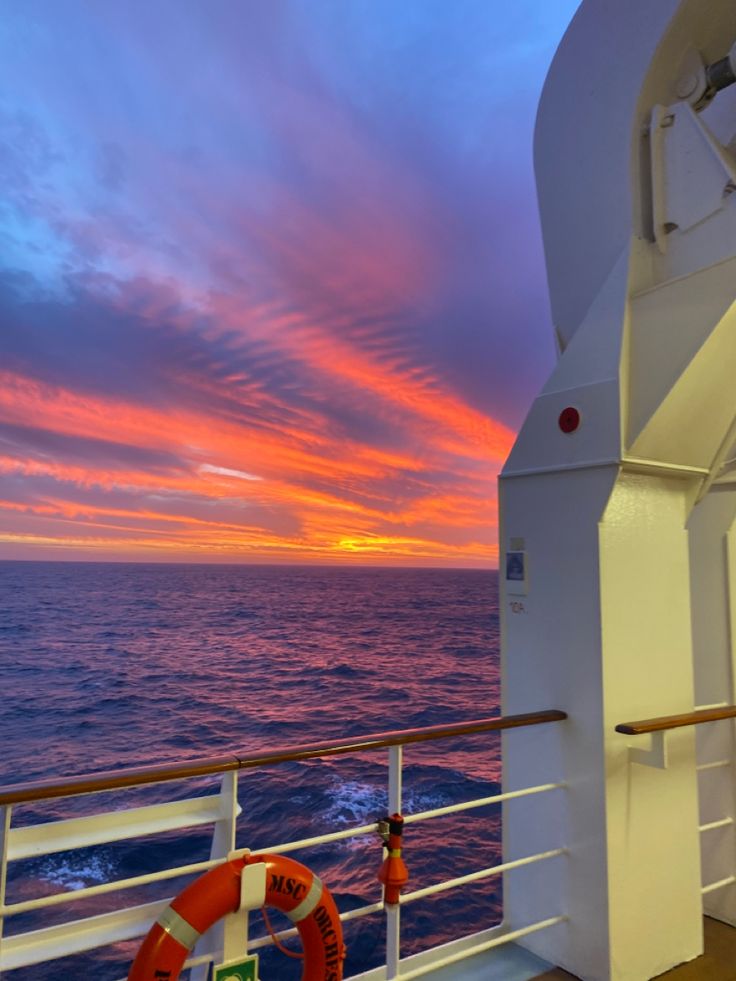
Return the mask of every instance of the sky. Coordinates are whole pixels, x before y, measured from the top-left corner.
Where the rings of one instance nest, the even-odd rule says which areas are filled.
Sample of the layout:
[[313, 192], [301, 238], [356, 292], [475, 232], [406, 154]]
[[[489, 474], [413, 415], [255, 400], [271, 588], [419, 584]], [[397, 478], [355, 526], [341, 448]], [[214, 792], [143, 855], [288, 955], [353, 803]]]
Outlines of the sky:
[[10, 0], [0, 20], [0, 558], [147, 561], [272, 562], [491, 567], [497, 563], [497, 476], [530, 403], [552, 368], [554, 353], [532, 168], [533, 119], [546, 69], [578, 2], [573, 0], [128, 0]]

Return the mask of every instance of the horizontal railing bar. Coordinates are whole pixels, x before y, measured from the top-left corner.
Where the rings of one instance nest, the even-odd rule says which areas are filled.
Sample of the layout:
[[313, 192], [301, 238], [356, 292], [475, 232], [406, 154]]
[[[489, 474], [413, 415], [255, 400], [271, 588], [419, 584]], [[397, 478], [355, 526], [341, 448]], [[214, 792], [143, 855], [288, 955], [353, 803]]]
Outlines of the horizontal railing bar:
[[[295, 926], [273, 934], [260, 937], [248, 942], [248, 950], [255, 950], [270, 945], [274, 943], [273, 936], [280, 941], [292, 938], [298, 935], [298, 930]], [[341, 922], [345, 922], [378, 912], [384, 909], [384, 903], [382, 901], [338, 914]]]
[[389, 732], [251, 753], [239, 752], [224, 756], [113, 771], [0, 787], [0, 806], [106, 791], [276, 764], [365, 751], [388, 747], [525, 727], [566, 720], [568, 714], [557, 709], [523, 714], [493, 717], [473, 721]]
[[62, 923], [23, 933], [3, 936], [0, 951], [0, 976], [4, 976], [4, 972], [80, 953], [84, 951], [133, 939], [146, 934], [154, 922], [173, 897], [138, 906], [120, 909], [79, 920]]
[[0, 787], [0, 807], [4, 806], [119, 789], [203, 776], [215, 775], [240, 769], [239, 759], [233, 755], [182, 762], [175, 762], [148, 767], [130, 768], [85, 775], [52, 779]]
[[272, 935], [261, 936], [253, 940], [248, 940], [248, 952], [254, 951], [274, 944], [274, 938], [281, 942], [292, 938], [298, 935], [298, 929], [295, 927], [276, 932]]
[[721, 707], [704, 709], [677, 715], [664, 716], [656, 718], [624, 723], [617, 725], [615, 731], [629, 735], [637, 735], [649, 733], [728, 719], [736, 718], [736, 705], [728, 705]]
[[[553, 783], [516, 791], [509, 792], [415, 813], [404, 817], [404, 824], [413, 823], [431, 818], [498, 803], [508, 800], [566, 787], [565, 783]], [[292, 851], [370, 833], [377, 833], [379, 829], [378, 822], [369, 824], [277, 845], [259, 848], [261, 852], [282, 854]]]
[[565, 783], [553, 783], [516, 791], [512, 791], [483, 798], [479, 798], [469, 801], [424, 811], [404, 816], [404, 825], [440, 816], [459, 812], [470, 809], [477, 808], [526, 796], [566, 787]]
[[701, 894], [704, 895], [716, 890], [727, 886], [736, 882], [736, 876], [731, 876], [712, 883], [701, 888]]
[[412, 902], [430, 895], [443, 892], [461, 885], [467, 884], [495, 876], [509, 870], [559, 856], [565, 853], [566, 849], [560, 848], [515, 860], [439, 883], [400, 896], [401, 905]]
[[496, 947], [519, 939], [537, 931], [557, 925], [566, 921], [568, 917], [558, 916], [497, 936], [490, 940], [465, 949], [407, 972], [400, 971], [395, 981], [410, 981], [423, 975], [466, 959]]
[[699, 772], [717, 768], [722, 768], [731, 765], [732, 761], [729, 759], [723, 759], [725, 760], [720, 760], [696, 765], [696, 771]]
[[119, 890], [123, 890], [196, 873], [203, 872], [222, 864], [223, 859], [211, 859], [196, 863], [120, 880], [112, 881], [93, 886], [67, 892], [61, 892], [18, 903], [0, 906], [0, 917], [9, 917], [33, 910], [36, 910], [65, 903], [78, 901], [91, 897]]
[[732, 817], [727, 817], [722, 819], [707, 823], [699, 826], [699, 832], [703, 832], [723, 827], [733, 825], [734, 821]]
[[278, 845], [259, 848], [257, 852], [281, 854], [304, 848], [370, 833], [377, 833], [379, 829], [378, 822], [369, 824], [299, 840]]
[[727, 707], [729, 703], [724, 701], [715, 703], [698, 705], [694, 706], [694, 711], [703, 711], [707, 710]]
[[385, 908], [383, 900], [373, 904], [347, 911], [338, 915], [342, 922], [347, 922], [373, 913], [382, 911]]
[[206, 796], [74, 818], [19, 827], [10, 829], [7, 860], [11, 861], [143, 836], [211, 824], [222, 819], [222, 800], [220, 794], [211, 794]]

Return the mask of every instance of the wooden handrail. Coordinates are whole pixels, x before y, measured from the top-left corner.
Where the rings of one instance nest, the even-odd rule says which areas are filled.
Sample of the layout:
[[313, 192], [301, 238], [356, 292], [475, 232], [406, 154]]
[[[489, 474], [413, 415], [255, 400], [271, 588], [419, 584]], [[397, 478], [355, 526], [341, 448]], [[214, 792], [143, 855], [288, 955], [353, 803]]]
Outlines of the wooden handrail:
[[615, 727], [615, 731], [629, 735], [639, 735], [732, 718], [736, 718], [736, 704], [717, 708], [699, 710], [684, 714], [668, 716], [619, 724]]
[[350, 753], [485, 732], [532, 726], [567, 719], [567, 713], [556, 710], [489, 718], [461, 723], [395, 731], [372, 735], [349, 737], [341, 741], [329, 741], [252, 753], [238, 752], [229, 755], [134, 768], [0, 787], [0, 806], [98, 792], [275, 764]]

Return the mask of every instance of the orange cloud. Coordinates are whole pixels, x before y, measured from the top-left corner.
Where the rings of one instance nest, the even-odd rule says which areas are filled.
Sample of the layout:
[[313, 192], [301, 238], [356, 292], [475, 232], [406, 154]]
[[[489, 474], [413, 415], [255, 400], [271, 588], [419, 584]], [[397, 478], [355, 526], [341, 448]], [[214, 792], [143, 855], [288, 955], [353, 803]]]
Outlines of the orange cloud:
[[[248, 383], [240, 392], [238, 379], [228, 379], [230, 409], [207, 411], [207, 399], [160, 408], [110, 396], [85, 394], [7, 371], [0, 373], [0, 421], [16, 427], [16, 446], [6, 443], [0, 458], [0, 473], [17, 478], [32, 490], [20, 500], [0, 500], [0, 509], [15, 516], [19, 528], [2, 530], [0, 541], [32, 549], [36, 544], [128, 554], [167, 553], [183, 557], [208, 556], [254, 560], [278, 557], [318, 561], [364, 560], [451, 564], [490, 563], [494, 559], [495, 473], [513, 440], [510, 431], [443, 390], [438, 379], [394, 361], [367, 356], [304, 321], [290, 322], [288, 331], [277, 325], [269, 340], [273, 348], [297, 357], [314, 373], [316, 386], [334, 382], [355, 387], [383, 413], [395, 417], [410, 451], [360, 441], [336, 430], [319, 410], [319, 402], [288, 413], [292, 421], [281, 426], [240, 412], [259, 397]], [[24, 430], [89, 442], [89, 460], [42, 449], [22, 452]], [[132, 466], [136, 453], [161, 454], [162, 464]], [[276, 415], [287, 407], [266, 393], [263, 403]], [[113, 496], [127, 494], [128, 504], [119, 506]], [[240, 508], [236, 521], [225, 513]], [[211, 516], [202, 517], [202, 506], [212, 510]]]

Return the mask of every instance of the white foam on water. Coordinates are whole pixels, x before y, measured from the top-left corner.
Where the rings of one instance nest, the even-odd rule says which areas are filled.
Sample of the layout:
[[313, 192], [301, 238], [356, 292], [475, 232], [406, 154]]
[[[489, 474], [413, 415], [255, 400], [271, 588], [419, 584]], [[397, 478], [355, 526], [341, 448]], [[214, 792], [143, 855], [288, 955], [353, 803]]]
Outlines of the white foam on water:
[[336, 779], [328, 792], [330, 801], [326, 816], [329, 822], [336, 825], [361, 824], [370, 823], [384, 817], [387, 809], [387, 794], [385, 789], [358, 781], [343, 781]]
[[115, 866], [109, 858], [103, 855], [94, 856], [72, 856], [50, 859], [43, 867], [39, 876], [44, 880], [65, 889], [73, 891], [96, 884], [109, 881], [114, 878]]
[[[331, 801], [325, 817], [335, 825], [364, 824], [379, 820], [386, 816], [388, 811], [388, 796], [385, 788], [357, 781], [343, 781], [336, 779], [328, 792]], [[409, 814], [444, 806], [453, 803], [449, 796], [441, 791], [432, 792], [408, 789], [403, 794], [403, 812]]]

